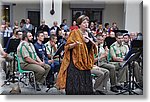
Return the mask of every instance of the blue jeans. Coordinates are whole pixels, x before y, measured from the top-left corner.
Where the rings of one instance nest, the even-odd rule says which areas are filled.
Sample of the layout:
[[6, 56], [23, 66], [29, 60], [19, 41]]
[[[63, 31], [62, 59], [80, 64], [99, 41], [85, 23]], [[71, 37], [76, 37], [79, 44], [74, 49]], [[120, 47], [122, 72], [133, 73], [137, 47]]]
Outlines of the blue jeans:
[[57, 60], [55, 60], [54, 63], [51, 64], [50, 67], [51, 65], [51, 70], [55, 73], [59, 71], [60, 65], [59, 61]]
[[57, 72], [59, 72], [60, 66], [60, 65], [59, 61], [55, 60], [54, 63], [50, 64], [51, 68], [51, 69], [48, 74], [46, 80], [47, 80], [47, 84], [54, 84], [54, 74]]

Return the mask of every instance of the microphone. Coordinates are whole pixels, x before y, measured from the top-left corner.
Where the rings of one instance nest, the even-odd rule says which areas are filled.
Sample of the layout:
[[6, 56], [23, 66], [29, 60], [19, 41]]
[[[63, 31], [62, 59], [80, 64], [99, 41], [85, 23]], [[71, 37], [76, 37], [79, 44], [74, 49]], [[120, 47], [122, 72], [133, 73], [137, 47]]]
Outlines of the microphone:
[[94, 42], [97, 42], [97, 40], [94, 36], [92, 32], [88, 27], [86, 31], [88, 32], [90, 38], [92, 38]]

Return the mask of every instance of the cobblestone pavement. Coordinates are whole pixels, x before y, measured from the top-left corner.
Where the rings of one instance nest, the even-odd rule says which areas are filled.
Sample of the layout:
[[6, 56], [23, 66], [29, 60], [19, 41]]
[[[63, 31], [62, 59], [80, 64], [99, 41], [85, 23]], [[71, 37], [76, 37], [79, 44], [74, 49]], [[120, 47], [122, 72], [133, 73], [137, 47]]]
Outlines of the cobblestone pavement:
[[[35, 91], [33, 87], [32, 89], [32, 87], [29, 83], [26, 87], [23, 83], [20, 82], [19, 84], [21, 91], [22, 92], [18, 94], [25, 95], [36, 95], [34, 94], [39, 95], [64, 95], [66, 94], [62, 91], [57, 90], [55, 87], [51, 88], [47, 93], [46, 91], [48, 88], [46, 86], [42, 85], [40, 85], [41, 91]], [[16, 88], [14, 89], [18, 88], [18, 82], [12, 83], [11, 81], [9, 85], [4, 85], [2, 88], [1, 85], [3, 85], [5, 77], [5, 75], [4, 71], [0, 68], [0, 80], [1, 78], [0, 83], [0, 94], [5, 95], [11, 95], [10, 90], [11, 92], [12, 88]], [[109, 81], [107, 86], [108, 86], [107, 90], [108, 89], [107, 95], [113, 95], [118, 94], [111, 91], [110, 90], [110, 83]], [[135, 92], [141, 95], [143, 95], [143, 91], [142, 90], [137, 88], [138, 89], [132, 90]], [[128, 95], [129, 93], [127, 92], [123, 94], [120, 95]], [[28, 83], [28, 80], [25, 82]]]

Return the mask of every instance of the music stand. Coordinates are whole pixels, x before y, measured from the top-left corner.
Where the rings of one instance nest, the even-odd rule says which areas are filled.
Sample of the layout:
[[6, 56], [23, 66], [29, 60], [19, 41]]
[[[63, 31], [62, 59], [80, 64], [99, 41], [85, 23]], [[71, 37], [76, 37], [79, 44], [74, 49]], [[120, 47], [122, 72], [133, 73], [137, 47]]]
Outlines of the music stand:
[[[15, 78], [17, 78], [15, 75], [14, 70], [15, 72], [15, 54], [17, 50], [17, 48], [20, 42], [20, 39], [10, 39], [8, 45], [8, 47], [6, 51], [8, 53], [12, 52], [13, 54], [13, 73], [12, 77], [11, 77], [7, 80], [6, 80], [2, 86], [0, 87], [2, 87], [8, 82], [16, 83], [15, 82]], [[11, 81], [11, 79], [12, 79], [12, 80]]]
[[62, 58], [61, 53], [64, 49], [65, 43], [62, 43], [59, 47], [55, 54], [54, 54], [53, 58], [58, 55], [59, 55], [59, 63], [61, 63], [60, 60], [61, 56]]
[[20, 42], [20, 39], [10, 39], [7, 50], [5, 51], [8, 53], [12, 52], [16, 52], [17, 50], [17, 48]]
[[[117, 95], [122, 94], [126, 92], [129, 92], [129, 95], [133, 95], [131, 94], [133, 93], [138, 95], [138, 93], [134, 92], [131, 87], [131, 83], [133, 82], [134, 85], [134, 82], [132, 81], [131, 80], [132, 75], [131, 72], [132, 74], [131, 63], [133, 62], [140, 56], [140, 52], [136, 52], [138, 53], [133, 53], [126, 61], [122, 66], [123, 69], [127, 64], [129, 68], [128, 67], [129, 71], [129, 88], [128, 89], [124, 89], [126, 90], [115, 95]], [[134, 68], [133, 67], [133, 69], [134, 69]]]
[[142, 53], [143, 47], [143, 40], [133, 40], [131, 43], [131, 47], [129, 51], [126, 55], [124, 59], [125, 60], [127, 60], [133, 53], [140, 52]]

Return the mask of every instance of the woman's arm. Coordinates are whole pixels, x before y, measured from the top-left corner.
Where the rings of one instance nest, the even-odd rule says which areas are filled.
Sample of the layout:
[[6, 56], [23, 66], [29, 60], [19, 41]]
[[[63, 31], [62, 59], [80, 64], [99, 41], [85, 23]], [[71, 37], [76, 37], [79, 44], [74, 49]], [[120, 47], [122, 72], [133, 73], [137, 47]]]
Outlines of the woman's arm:
[[76, 42], [69, 44], [69, 49], [75, 48], [73, 47], [80, 45], [78, 44], [82, 44], [79, 42]]

